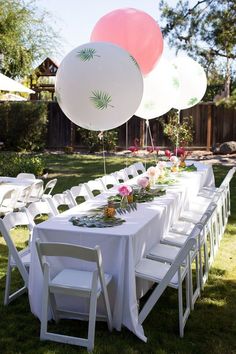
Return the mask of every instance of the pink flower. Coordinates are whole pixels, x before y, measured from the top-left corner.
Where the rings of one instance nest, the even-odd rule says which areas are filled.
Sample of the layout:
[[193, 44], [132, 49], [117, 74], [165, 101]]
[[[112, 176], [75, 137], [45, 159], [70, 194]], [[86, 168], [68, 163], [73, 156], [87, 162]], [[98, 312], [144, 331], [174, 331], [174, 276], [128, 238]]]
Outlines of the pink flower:
[[137, 184], [142, 188], [146, 188], [147, 187], [149, 183], [149, 179], [146, 177], [141, 177], [137, 180]]
[[169, 150], [165, 150], [165, 156], [169, 158], [171, 157], [171, 152]]
[[165, 168], [166, 166], [166, 162], [164, 161], [159, 161], [157, 165], [157, 167], [161, 170]]
[[126, 185], [123, 185], [119, 187], [118, 190], [119, 194], [123, 197], [123, 196], [127, 196], [132, 192], [132, 188], [130, 186]]
[[156, 171], [155, 167], [150, 167], [147, 169], [147, 173], [150, 177], [154, 177], [156, 173]]

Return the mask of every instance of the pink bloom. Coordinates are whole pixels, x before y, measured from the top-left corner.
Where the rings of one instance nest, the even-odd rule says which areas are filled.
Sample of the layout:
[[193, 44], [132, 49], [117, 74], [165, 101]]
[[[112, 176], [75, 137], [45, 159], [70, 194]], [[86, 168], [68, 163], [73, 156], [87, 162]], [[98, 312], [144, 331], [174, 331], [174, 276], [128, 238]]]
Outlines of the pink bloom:
[[149, 183], [149, 179], [146, 177], [141, 177], [137, 180], [137, 184], [142, 188], [146, 188], [147, 187]]
[[154, 167], [150, 167], [147, 169], [147, 173], [150, 177], [154, 177], [156, 173], [156, 168]]
[[166, 167], [166, 162], [164, 161], [159, 161], [157, 165], [158, 168], [162, 170], [163, 169]]
[[127, 196], [132, 192], [132, 188], [130, 186], [126, 185], [123, 185], [119, 187], [118, 190], [119, 194], [123, 197], [123, 196]]
[[169, 158], [171, 157], [171, 152], [169, 150], [165, 150], [165, 156]]

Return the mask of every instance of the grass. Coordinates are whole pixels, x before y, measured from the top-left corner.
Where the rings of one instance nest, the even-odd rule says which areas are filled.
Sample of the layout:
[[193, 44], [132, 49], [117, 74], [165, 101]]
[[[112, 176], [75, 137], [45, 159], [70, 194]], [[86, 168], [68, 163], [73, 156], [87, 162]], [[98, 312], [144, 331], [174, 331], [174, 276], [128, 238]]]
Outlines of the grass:
[[[208, 282], [201, 297], [197, 302], [194, 310], [189, 318], [186, 326], [184, 339], [180, 339], [178, 335], [178, 312], [177, 295], [175, 290], [168, 289], [161, 298], [144, 323], [145, 334], [148, 338], [148, 342], [144, 343], [124, 327], [121, 332], [114, 331], [110, 334], [105, 323], [97, 323], [96, 327], [95, 346], [94, 353], [104, 354], [109, 353], [115, 353], [136, 354], [140, 353], [171, 354], [236, 354], [236, 348], [236, 243], [236, 177], [234, 177], [231, 184], [231, 207], [232, 213], [219, 252], [211, 270]], [[27, 295], [23, 295], [6, 307], [2, 306], [5, 284], [5, 276], [7, 260], [7, 248], [2, 238], [0, 238], [0, 354], [28, 354], [41, 353], [46, 354], [87, 353], [86, 349], [68, 345], [51, 342], [40, 342], [39, 337], [40, 324], [38, 319], [33, 316], [30, 310]], [[103, 175], [103, 165], [102, 158], [93, 156], [67, 155], [45, 155], [45, 161], [50, 170], [50, 178], [58, 177], [58, 182], [55, 192], [60, 192], [74, 185], [99, 176]], [[60, 322], [59, 327], [62, 332], [78, 335], [86, 333], [86, 323], [66, 320]], [[106, 161], [108, 173], [125, 166], [126, 158], [110, 157]], [[228, 172], [228, 167], [220, 166], [214, 166], [217, 186]], [[19, 248], [23, 248], [27, 238], [25, 229], [21, 229], [17, 242]], [[20, 278], [17, 272], [13, 274], [13, 285], [17, 286], [20, 282]]]

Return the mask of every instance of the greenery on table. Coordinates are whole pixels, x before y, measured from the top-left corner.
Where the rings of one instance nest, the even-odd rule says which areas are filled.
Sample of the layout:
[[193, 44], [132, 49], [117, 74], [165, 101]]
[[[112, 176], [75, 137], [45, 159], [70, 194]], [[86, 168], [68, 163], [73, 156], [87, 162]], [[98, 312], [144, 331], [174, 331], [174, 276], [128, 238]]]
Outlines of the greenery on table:
[[179, 167], [179, 171], [182, 172], [180, 171], [193, 172], [197, 171], [197, 167], [193, 164], [189, 165], [186, 165], [186, 167]]
[[133, 197], [135, 202], [140, 203], [152, 201], [157, 197], [159, 197], [165, 194], [167, 192], [163, 189], [161, 190], [159, 189], [153, 190], [147, 191], [147, 190], [139, 192], [135, 192], [133, 193]]
[[93, 228], [101, 228], [112, 227], [117, 226], [122, 224], [126, 221], [125, 220], [115, 217], [104, 217], [103, 215], [95, 214], [97, 215], [86, 216], [76, 217], [72, 217], [69, 221], [75, 226]]
[[[126, 328], [122, 328], [120, 332], [114, 330], [110, 333], [105, 322], [97, 322], [96, 326], [94, 354], [125, 354], [143, 354], [147, 353], [156, 354], [236, 354], [236, 323], [235, 319], [236, 307], [236, 262], [235, 258], [236, 250], [236, 175], [231, 182], [231, 214], [224, 237], [221, 242], [219, 251], [210, 272], [209, 279], [188, 320], [186, 325], [184, 338], [179, 338], [178, 327], [178, 297], [175, 289], [167, 289], [143, 324], [145, 333], [148, 339], [147, 343], [142, 342]], [[0, 333], [0, 354], [87, 354], [87, 349], [79, 347], [52, 342], [39, 340], [40, 328], [40, 321], [31, 313], [27, 294], [20, 297], [7, 306], [3, 306], [3, 301], [8, 254], [7, 248], [1, 236], [0, 239], [0, 314], [1, 318]], [[102, 158], [91, 156], [50, 154], [44, 156], [44, 160], [50, 171], [49, 179], [55, 177], [59, 179], [55, 189], [55, 193], [61, 192], [76, 184], [101, 176], [103, 172], [103, 163]], [[57, 330], [62, 333], [78, 336], [87, 335], [87, 323], [73, 320], [62, 320], [56, 325], [53, 321], [49, 326], [49, 330]], [[124, 167], [126, 159], [119, 157], [109, 157], [107, 161], [108, 173]], [[27, 240], [27, 232], [25, 228], [19, 228], [13, 236], [16, 241], [18, 249], [24, 248]], [[214, 170], [218, 186], [230, 167], [215, 165]], [[15, 271], [12, 277], [13, 288], [22, 284], [19, 274]], [[138, 159], [130, 159], [130, 164]]]

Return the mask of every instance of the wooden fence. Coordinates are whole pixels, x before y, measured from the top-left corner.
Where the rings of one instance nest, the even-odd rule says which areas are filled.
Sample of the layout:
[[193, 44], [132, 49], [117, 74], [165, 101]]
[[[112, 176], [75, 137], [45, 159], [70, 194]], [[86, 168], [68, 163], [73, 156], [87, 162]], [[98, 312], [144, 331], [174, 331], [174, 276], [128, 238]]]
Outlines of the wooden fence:
[[[214, 144], [232, 140], [236, 141], [236, 110], [232, 109], [227, 109], [222, 106], [216, 106], [213, 102], [199, 104], [189, 109], [181, 111], [181, 117], [191, 115], [194, 122], [194, 140], [192, 146], [197, 147], [210, 149]], [[54, 149], [61, 148], [68, 146], [81, 147], [79, 136], [76, 125], [71, 122], [64, 114], [56, 102], [49, 102], [48, 107], [48, 121], [47, 148]], [[126, 123], [118, 128], [118, 146], [123, 149], [127, 146], [134, 145], [134, 140], [139, 141], [140, 146], [145, 145], [145, 120], [134, 116]], [[163, 133], [163, 129], [160, 120], [167, 120], [167, 115], [149, 121], [153, 139], [154, 145], [159, 146], [169, 146], [170, 143]], [[146, 144], [151, 145], [149, 136]]]

